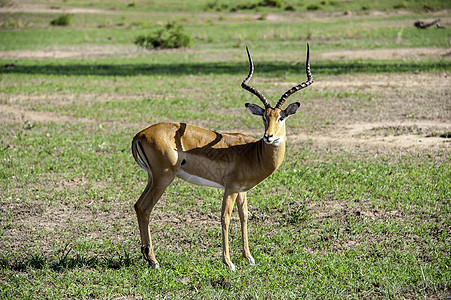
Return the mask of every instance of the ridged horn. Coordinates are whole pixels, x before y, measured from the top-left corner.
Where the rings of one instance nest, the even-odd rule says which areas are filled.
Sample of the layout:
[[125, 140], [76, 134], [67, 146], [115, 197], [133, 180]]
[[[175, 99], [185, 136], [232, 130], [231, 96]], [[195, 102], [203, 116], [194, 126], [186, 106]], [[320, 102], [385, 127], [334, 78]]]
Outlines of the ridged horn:
[[304, 88], [305, 88], [313, 83], [313, 79], [312, 75], [310, 71], [309, 50], [309, 45], [307, 42], [307, 56], [306, 65], [307, 81], [304, 82], [298, 85], [293, 87], [283, 94], [278, 102], [275, 107], [281, 109], [282, 105], [283, 105], [287, 98], [296, 92]]
[[246, 47], [247, 53], [249, 58], [250, 70], [248, 75], [244, 80], [241, 85], [241, 87], [257, 96], [262, 102], [264, 104], [265, 108], [268, 108], [272, 106], [270, 104], [263, 94], [253, 87], [248, 85], [248, 84], [252, 77], [254, 69], [253, 61], [252, 60], [251, 55], [247, 46]]

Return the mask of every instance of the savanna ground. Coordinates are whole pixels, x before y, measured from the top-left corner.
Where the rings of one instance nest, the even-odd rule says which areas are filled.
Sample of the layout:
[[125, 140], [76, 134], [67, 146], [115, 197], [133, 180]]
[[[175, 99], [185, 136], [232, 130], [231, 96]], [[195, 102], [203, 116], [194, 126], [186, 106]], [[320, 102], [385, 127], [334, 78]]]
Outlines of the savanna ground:
[[[155, 1], [151, 2], [114, 1], [1, 1], [0, 14], [0, 294], [2, 299], [33, 298], [353, 298], [450, 299], [450, 228], [451, 73], [450, 52], [450, 1], [381, 1], [369, 4], [365, 1], [284, 1], [281, 8], [236, 9], [237, 5], [247, 1]], [[285, 91], [304, 79], [305, 43], [311, 46], [311, 68], [316, 83], [287, 100], [302, 102], [299, 112], [288, 120], [288, 150], [282, 168], [248, 194], [250, 210], [249, 230], [251, 250], [257, 266], [249, 266], [240, 255], [241, 241], [237, 213], [232, 216], [230, 250], [238, 271], [231, 273], [222, 265], [220, 224], [221, 190], [192, 186], [178, 179], [170, 186], [151, 214], [151, 229], [160, 270], [150, 269], [141, 257], [139, 236], [133, 205], [145, 186], [146, 176], [130, 156], [130, 141], [136, 132], [158, 121], [181, 121], [224, 132], [242, 132], [258, 137], [262, 135], [261, 121], [244, 109], [244, 102], [258, 102], [257, 98], [239, 87], [248, 71], [245, 45], [250, 46], [256, 67], [252, 83], [274, 102]], [[133, 46], [133, 38], [168, 20], [178, 20], [194, 38], [190, 49], [146, 51]], [[49, 22], [64, 13], [72, 15], [73, 23], [66, 27], [51, 27]], [[438, 18], [444, 28], [417, 29], [412, 24], [417, 20], [431, 21]]]

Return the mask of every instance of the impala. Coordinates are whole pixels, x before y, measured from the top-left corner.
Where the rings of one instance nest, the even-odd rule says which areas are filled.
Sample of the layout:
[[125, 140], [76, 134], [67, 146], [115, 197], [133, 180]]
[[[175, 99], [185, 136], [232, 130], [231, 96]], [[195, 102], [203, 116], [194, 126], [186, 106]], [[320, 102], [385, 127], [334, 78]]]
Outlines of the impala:
[[221, 213], [222, 239], [222, 255], [223, 261], [232, 272], [236, 269], [229, 256], [228, 234], [231, 214], [236, 201], [240, 218], [243, 248], [241, 252], [251, 265], [256, 264], [249, 250], [247, 228], [248, 214], [246, 192], [254, 187], [278, 169], [281, 165], [284, 158], [286, 133], [285, 126], [285, 120], [296, 112], [300, 105], [298, 101], [282, 109], [283, 104], [289, 96], [313, 83], [309, 61], [309, 47], [307, 43], [307, 54], [306, 65], [307, 81], [295, 86], [282, 95], [276, 106], [272, 107], [263, 94], [253, 87], [249, 85], [254, 69], [252, 58], [246, 46], [250, 67], [249, 73], [240, 86], [259, 98], [264, 105], [264, 109], [256, 104], [245, 104], [252, 114], [262, 117], [265, 130], [263, 138], [257, 139], [238, 133], [219, 133], [183, 123], [159, 123], [151, 126], [136, 134], [132, 142], [132, 151], [134, 159], [148, 173], [148, 184], [134, 206], [138, 219], [141, 241], [141, 250], [145, 259], [154, 269], [159, 267], [153, 250], [149, 226], [149, 216], [155, 205], [171, 182], [177, 177], [194, 184], [224, 189]]

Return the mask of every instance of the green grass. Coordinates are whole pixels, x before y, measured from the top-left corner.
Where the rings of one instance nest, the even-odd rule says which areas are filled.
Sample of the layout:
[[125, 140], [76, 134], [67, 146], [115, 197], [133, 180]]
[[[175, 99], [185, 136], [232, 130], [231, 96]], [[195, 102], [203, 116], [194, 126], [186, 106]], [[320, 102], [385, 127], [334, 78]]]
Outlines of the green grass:
[[[419, 30], [413, 26], [412, 19], [431, 18], [426, 14], [416, 14], [405, 16], [394, 16], [348, 19], [340, 19], [327, 22], [321, 22], [317, 21], [305, 22], [299, 19], [290, 19], [285, 22], [255, 22], [251, 20], [232, 19], [227, 22], [213, 22], [212, 19], [192, 16], [185, 18], [167, 18], [158, 15], [155, 17], [170, 21], [175, 19], [184, 24], [186, 31], [193, 36], [193, 48], [206, 49], [242, 48], [247, 45], [257, 49], [292, 51], [299, 49], [300, 45], [304, 46], [307, 40], [315, 47], [316, 51], [340, 49], [364, 49], [387, 48], [422, 47], [450, 47], [449, 39], [443, 38], [449, 35], [449, 29], [437, 30]], [[124, 20], [120, 15], [116, 15], [111, 19], [98, 19], [91, 14], [87, 15], [75, 15], [73, 19], [75, 25], [62, 28], [50, 27], [48, 18], [44, 15], [40, 18], [33, 14], [11, 14], [3, 19], [24, 19], [33, 18], [36, 22], [21, 29], [21, 34], [17, 35], [17, 29], [3, 29], [0, 38], [0, 50], [43, 49], [53, 46], [72, 46], [85, 44], [126, 45], [132, 45], [137, 36], [147, 34], [159, 23], [143, 21], [148, 18], [142, 18], [132, 15]], [[147, 25], [143, 27], [131, 25], [140, 22]], [[445, 14], [440, 16], [446, 18]]]
[[[365, 1], [284, 1], [281, 8], [262, 7], [238, 13], [205, 9], [211, 1], [152, 1], [152, 6], [138, 1], [67, 1], [52, 1], [51, 6], [67, 6], [107, 10], [99, 13], [72, 14], [72, 25], [58, 29], [49, 25], [62, 11], [55, 9], [50, 13], [5, 13], [0, 15], [0, 39], [1, 55], [10, 55], [9, 50], [88, 51], [93, 47], [124, 47], [128, 50], [72, 59], [26, 59], [10, 57], [0, 59], [0, 293], [2, 299], [82, 298], [311, 299], [364, 299], [368, 298], [447, 299], [451, 295], [450, 248], [451, 157], [448, 138], [439, 138], [444, 127], [423, 128], [421, 124], [446, 123], [450, 116], [447, 90], [441, 84], [451, 69], [448, 57], [429, 57], [327, 61], [318, 59], [320, 53], [332, 50], [420, 48], [449, 48], [449, 29], [416, 30], [413, 20], [448, 16], [443, 13], [427, 14], [424, 5], [437, 9], [450, 7], [449, 1], [381, 1], [369, 4]], [[238, 271], [230, 274], [221, 261], [221, 190], [194, 186], [176, 179], [151, 214], [151, 230], [160, 270], [150, 269], [141, 256], [139, 235], [133, 205], [146, 185], [146, 175], [133, 161], [130, 150], [132, 136], [147, 125], [161, 121], [184, 121], [221, 131], [242, 130], [258, 137], [262, 134], [261, 121], [246, 111], [243, 104], [257, 99], [239, 87], [248, 70], [244, 46], [250, 45], [256, 69], [252, 83], [273, 102], [294, 83], [304, 79], [305, 42], [309, 41], [314, 85], [289, 99], [303, 102], [299, 112], [287, 121], [289, 136], [285, 162], [278, 171], [248, 193], [250, 247], [257, 264], [252, 268], [241, 256], [241, 236], [237, 212], [232, 215], [230, 250]], [[176, 20], [194, 37], [192, 49], [136, 52], [132, 42], [137, 35], [147, 33], [154, 25]], [[384, 147], [365, 143], [395, 136], [421, 138], [426, 143], [429, 135], [440, 140], [435, 147], [398, 147], [386, 142]], [[350, 124], [380, 122], [380, 126], [361, 133], [358, 145], [346, 145], [341, 139]], [[287, 5], [296, 6], [295, 14], [303, 14], [311, 4], [319, 5], [313, 23], [285, 11]], [[375, 10], [392, 12], [394, 6], [411, 11], [383, 16], [364, 15]], [[353, 17], [330, 17], [329, 12], [341, 12], [352, 9]], [[328, 143], [317, 142], [320, 136], [334, 138]], [[283, 20], [267, 20], [277, 12]], [[326, 15], [330, 22], [317, 21]], [[256, 19], [266, 13], [266, 21]], [[351, 87], [338, 85], [347, 81]], [[230, 6], [246, 2], [235, 1]]]
[[[238, 294], [253, 297], [324, 298], [346, 297], [386, 297], [401, 295], [412, 297], [446, 292], [449, 282], [449, 257], [443, 254], [449, 250], [449, 182], [450, 172], [449, 163], [438, 165], [430, 159], [407, 154], [395, 163], [389, 156], [368, 160], [355, 159], [350, 155], [326, 155], [307, 147], [302, 152], [290, 151], [282, 169], [250, 193], [252, 219], [250, 223], [250, 238], [257, 267], [248, 267], [238, 255], [240, 239], [237, 225], [233, 225], [231, 242], [235, 261], [238, 265], [238, 273], [228, 273], [218, 258], [220, 238], [219, 224], [198, 231], [193, 228], [173, 227], [168, 224], [152, 225], [162, 269], [154, 272], [145, 265], [137, 251], [138, 237], [130, 234], [131, 204], [129, 195], [137, 195], [144, 185], [143, 176], [130, 160], [128, 145], [131, 134], [129, 130], [110, 128], [107, 135], [94, 125], [38, 124], [29, 130], [16, 125], [2, 128], [3, 142], [8, 140], [8, 147], [1, 147], [0, 158], [6, 168], [2, 169], [3, 205], [18, 199], [40, 207], [71, 207], [75, 215], [89, 213], [101, 216], [125, 206], [126, 215], [110, 225], [97, 222], [85, 223], [75, 218], [71, 220], [71, 237], [55, 228], [45, 231], [36, 229], [26, 234], [32, 239], [56, 237], [52, 247], [43, 251], [29, 243], [24, 252], [3, 252], [0, 260], [3, 279], [2, 298], [31, 297], [110, 297], [123, 294], [148, 297], [185, 295], [191, 297], [229, 297]], [[169, 188], [167, 200], [162, 200], [161, 214], [173, 213], [172, 201], [183, 205], [178, 213], [182, 215], [198, 210], [201, 216], [219, 213], [220, 193], [212, 189], [194, 188], [178, 183]], [[84, 186], [73, 190], [48, 190], [35, 193], [35, 189], [55, 180], [71, 180], [83, 177]], [[314, 203], [326, 206], [333, 200], [342, 206], [339, 210], [327, 212], [325, 218], [315, 218], [307, 207]], [[83, 232], [99, 232], [103, 238], [83, 237]], [[13, 220], [3, 222], [2, 231], [15, 226]], [[191, 194], [184, 202], [176, 195]], [[98, 181], [106, 185], [99, 188], [92, 187]], [[98, 207], [85, 207], [93, 200]], [[283, 187], [274, 193], [273, 187]], [[374, 212], [373, 217], [362, 212]], [[19, 188], [30, 185], [36, 188]], [[15, 249], [15, 245], [3, 245]]]

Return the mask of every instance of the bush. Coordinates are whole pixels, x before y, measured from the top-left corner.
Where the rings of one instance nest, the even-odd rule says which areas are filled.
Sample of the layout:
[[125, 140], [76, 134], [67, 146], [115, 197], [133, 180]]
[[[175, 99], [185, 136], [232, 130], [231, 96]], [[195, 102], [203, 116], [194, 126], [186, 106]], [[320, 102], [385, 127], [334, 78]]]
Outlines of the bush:
[[254, 2], [252, 3], [241, 3], [236, 6], [237, 9], [240, 10], [252, 10], [258, 8], [259, 4], [260, 3]]
[[259, 2], [258, 5], [264, 7], [282, 7], [283, 3], [283, 1], [281, 0], [263, 0]]
[[62, 15], [56, 19], [53, 20], [49, 23], [53, 26], [68, 26], [72, 24], [72, 16], [70, 15], [64, 14], [66, 15]]
[[315, 11], [320, 9], [322, 7], [318, 4], [311, 4], [307, 6], [307, 10], [311, 11]]
[[179, 24], [174, 22], [170, 22], [147, 35], [141, 35], [136, 38], [134, 43], [139, 46], [149, 49], [160, 48], [160, 49], [167, 48], [171, 48], [190, 47], [192, 43], [192, 39], [190, 35], [184, 31], [183, 26]]
[[392, 7], [395, 9], [404, 9], [408, 8], [408, 6], [406, 2], [403, 2], [401, 3], [396, 4]]

